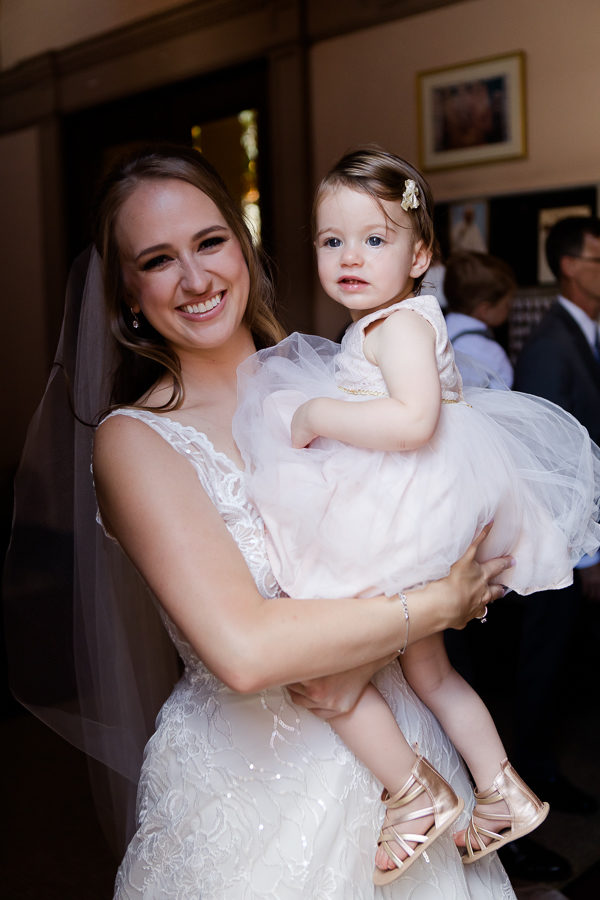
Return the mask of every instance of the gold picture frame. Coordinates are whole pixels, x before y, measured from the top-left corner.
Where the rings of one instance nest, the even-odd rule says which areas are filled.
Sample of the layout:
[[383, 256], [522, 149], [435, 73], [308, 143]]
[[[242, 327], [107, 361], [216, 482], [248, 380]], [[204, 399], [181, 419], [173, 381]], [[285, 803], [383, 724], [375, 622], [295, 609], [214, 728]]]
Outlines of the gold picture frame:
[[417, 74], [417, 100], [420, 166], [426, 171], [497, 162], [525, 157], [527, 152], [526, 132], [525, 54], [519, 51], [510, 54], [477, 60], [459, 65], [428, 70]]

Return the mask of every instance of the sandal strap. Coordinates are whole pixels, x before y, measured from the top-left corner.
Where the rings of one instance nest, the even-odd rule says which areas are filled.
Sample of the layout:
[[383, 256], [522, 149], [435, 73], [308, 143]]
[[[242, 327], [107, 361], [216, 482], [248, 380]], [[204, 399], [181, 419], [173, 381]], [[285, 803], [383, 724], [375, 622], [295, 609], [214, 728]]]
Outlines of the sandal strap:
[[411, 812], [405, 814], [402, 819], [398, 820], [397, 824], [401, 824], [404, 822], [414, 821], [414, 820], [430, 815], [435, 815], [435, 811], [433, 805], [428, 807], [423, 807]]
[[[450, 786], [425, 758], [417, 756], [410, 775], [401, 789], [392, 797], [384, 790], [382, 797], [388, 811], [379, 836], [378, 844], [393, 865], [394, 869], [375, 869], [373, 880], [376, 885], [387, 885], [399, 877], [421, 856], [425, 862], [429, 862], [427, 851], [429, 845], [445, 832], [461, 813], [464, 805], [462, 799], [458, 798]], [[425, 818], [432, 822], [425, 834], [411, 832], [406, 830], [412, 822]], [[417, 798], [421, 800], [414, 805], [420, 808], [407, 811], [406, 806]], [[389, 815], [390, 810], [400, 810], [394, 815]], [[420, 803], [427, 804], [421, 807]]]
[[509, 824], [512, 824], [514, 817], [511, 813], [495, 813], [484, 810], [479, 810], [478, 804], [473, 811], [473, 815], [481, 819], [484, 819], [496, 821], [505, 821]]
[[385, 792], [382, 797], [385, 806], [389, 809], [398, 809], [408, 804], [424, 792], [424, 788], [411, 776], [409, 779], [397, 793], [391, 796]]
[[[506, 830], [512, 826], [514, 818], [510, 813], [492, 813], [479, 808], [479, 796], [478, 802], [473, 811], [472, 816], [466, 831], [465, 838], [465, 844], [468, 856], [473, 856], [480, 851], [487, 849], [491, 845], [486, 843], [481, 839], [486, 836], [493, 844], [503, 840]], [[492, 831], [486, 828], [474, 821], [475, 816], [480, 819], [485, 819], [494, 821], [507, 822], [506, 827], [499, 832]], [[473, 841], [478, 845], [473, 848]]]
[[[424, 835], [401, 831], [398, 828], [409, 822], [428, 816], [435, 815], [435, 808], [431, 805], [408, 812], [398, 822], [383, 827], [378, 838], [378, 845], [383, 848], [396, 867], [400, 869], [415, 852], [415, 848], [410, 846], [409, 841], [417, 845], [428, 842], [428, 833]], [[412, 776], [394, 796], [384, 799], [384, 803], [388, 809], [401, 809], [426, 791]], [[404, 851], [407, 857], [403, 861], [393, 849], [392, 842]]]
[[[415, 852], [415, 848], [411, 847], [408, 841], [415, 843], [424, 843], [428, 841], [428, 837], [425, 835], [406, 833], [401, 834], [395, 831], [394, 827], [391, 827], [382, 833], [378, 842], [383, 848], [392, 861], [394, 862], [397, 868], [401, 868], [405, 863], [407, 858], [410, 858]], [[390, 842], [396, 843], [406, 854], [406, 858], [403, 860], [396, 854]]]
[[[502, 834], [497, 833], [479, 826], [471, 820], [466, 832], [466, 841], [467, 851], [471, 852], [484, 849], [488, 846], [482, 839], [484, 836], [494, 842], [502, 840]], [[473, 838], [478, 846], [473, 849]]]
[[474, 791], [477, 804], [491, 804], [505, 799], [502, 793], [496, 788], [494, 786], [482, 792]]

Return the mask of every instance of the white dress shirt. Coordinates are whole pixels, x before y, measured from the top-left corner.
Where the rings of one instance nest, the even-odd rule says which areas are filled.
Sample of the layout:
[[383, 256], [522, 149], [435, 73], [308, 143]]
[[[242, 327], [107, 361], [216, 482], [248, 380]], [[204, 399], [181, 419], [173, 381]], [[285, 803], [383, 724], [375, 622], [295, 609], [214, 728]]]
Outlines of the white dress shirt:
[[[446, 321], [449, 338], [455, 349], [470, 356], [498, 375], [500, 381], [508, 388], [512, 387], [513, 379], [513, 368], [505, 351], [499, 343], [486, 335], [488, 331], [487, 326], [480, 320], [462, 313], [454, 312], [449, 312], [446, 317]], [[481, 334], [465, 334], [456, 338], [455, 344], [455, 336], [468, 332], [481, 332]]]

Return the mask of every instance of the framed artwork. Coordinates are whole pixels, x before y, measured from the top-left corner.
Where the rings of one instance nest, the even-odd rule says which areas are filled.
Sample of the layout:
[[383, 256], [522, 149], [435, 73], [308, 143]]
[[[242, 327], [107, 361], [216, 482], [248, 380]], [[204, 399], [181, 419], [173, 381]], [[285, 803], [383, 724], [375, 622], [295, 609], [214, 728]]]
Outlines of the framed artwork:
[[419, 136], [420, 166], [427, 171], [501, 161], [526, 156], [525, 89], [525, 59], [522, 51], [510, 54], [467, 63], [454, 67], [431, 70], [417, 74], [417, 100]]
[[451, 252], [466, 250], [487, 253], [489, 248], [488, 227], [488, 204], [486, 200], [471, 200], [464, 202], [458, 202], [449, 204], [449, 248]]

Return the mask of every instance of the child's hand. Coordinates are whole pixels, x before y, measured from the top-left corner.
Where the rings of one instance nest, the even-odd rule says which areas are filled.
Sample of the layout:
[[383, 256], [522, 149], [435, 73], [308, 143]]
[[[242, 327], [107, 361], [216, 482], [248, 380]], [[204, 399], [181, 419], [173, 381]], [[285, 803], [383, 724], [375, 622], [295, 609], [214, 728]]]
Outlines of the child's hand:
[[297, 449], [305, 448], [318, 435], [311, 423], [311, 413], [314, 409], [317, 400], [313, 399], [307, 401], [300, 405], [294, 414], [291, 424], [291, 436], [292, 446]]

